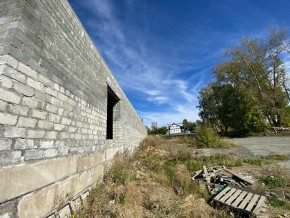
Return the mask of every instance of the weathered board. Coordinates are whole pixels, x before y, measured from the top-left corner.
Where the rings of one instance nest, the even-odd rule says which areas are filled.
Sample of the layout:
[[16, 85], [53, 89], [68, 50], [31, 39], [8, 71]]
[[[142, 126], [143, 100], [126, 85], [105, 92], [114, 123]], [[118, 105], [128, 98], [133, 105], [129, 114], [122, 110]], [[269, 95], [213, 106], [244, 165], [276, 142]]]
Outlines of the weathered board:
[[213, 201], [217, 204], [226, 206], [238, 212], [246, 213], [246, 214], [258, 216], [262, 209], [263, 208], [267, 207], [266, 202], [266, 197], [249, 191], [241, 190], [237, 188], [230, 187], [226, 187], [213, 198]]

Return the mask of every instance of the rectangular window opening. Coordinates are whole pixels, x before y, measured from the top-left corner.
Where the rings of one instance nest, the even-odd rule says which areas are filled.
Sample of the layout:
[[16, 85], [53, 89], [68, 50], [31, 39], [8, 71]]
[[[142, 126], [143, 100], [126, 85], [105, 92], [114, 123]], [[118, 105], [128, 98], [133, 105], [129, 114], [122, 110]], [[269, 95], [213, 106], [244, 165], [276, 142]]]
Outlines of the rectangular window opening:
[[109, 86], [107, 86], [107, 124], [106, 139], [113, 139], [113, 134], [114, 128], [113, 124], [114, 118], [113, 119], [114, 113], [114, 109], [115, 105], [121, 100], [119, 98]]

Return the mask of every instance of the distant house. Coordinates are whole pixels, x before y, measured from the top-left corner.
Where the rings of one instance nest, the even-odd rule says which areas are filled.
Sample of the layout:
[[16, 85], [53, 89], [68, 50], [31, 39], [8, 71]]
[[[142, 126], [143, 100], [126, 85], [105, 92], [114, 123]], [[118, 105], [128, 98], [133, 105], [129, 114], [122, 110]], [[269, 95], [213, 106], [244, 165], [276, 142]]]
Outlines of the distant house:
[[177, 124], [173, 123], [173, 124], [169, 126], [169, 130], [170, 134], [175, 134], [183, 132], [182, 131], [182, 126], [181, 126]]

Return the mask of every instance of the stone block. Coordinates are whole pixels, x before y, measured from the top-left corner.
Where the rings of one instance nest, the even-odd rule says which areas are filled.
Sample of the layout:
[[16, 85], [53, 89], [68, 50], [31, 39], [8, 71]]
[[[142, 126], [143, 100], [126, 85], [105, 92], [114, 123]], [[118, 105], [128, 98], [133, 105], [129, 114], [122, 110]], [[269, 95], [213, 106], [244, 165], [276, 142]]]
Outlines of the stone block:
[[30, 149], [35, 148], [37, 147], [34, 142], [34, 140], [28, 139], [16, 139], [14, 146], [14, 149]]
[[[77, 164], [77, 156], [69, 156], [55, 159], [51, 159], [29, 164], [19, 165], [12, 168], [6, 168], [0, 169], [0, 178], [2, 178], [0, 181], [0, 203], [17, 197], [32, 191], [53, 183], [64, 178], [74, 174], [76, 172]], [[34, 204], [29, 205], [26, 209], [34, 206]], [[41, 200], [50, 200], [54, 201], [54, 199], [43, 199]], [[45, 209], [45, 204], [41, 206]], [[33, 217], [39, 217], [37, 216], [30, 216]]]
[[52, 97], [51, 100], [51, 104], [52, 104], [58, 107], [62, 107], [63, 103], [62, 101], [54, 97]]
[[17, 117], [18, 116], [9, 114], [5, 113], [1, 113], [0, 111], [0, 124], [9, 125], [15, 125], [17, 122]]
[[0, 99], [10, 102], [17, 104], [19, 104], [21, 99], [22, 98], [18, 95], [10, 91], [0, 88]]
[[53, 128], [53, 123], [45, 120], [39, 120], [38, 123], [38, 127], [42, 129], [47, 129], [52, 130]]
[[3, 75], [0, 75], [0, 86], [4, 87], [9, 89], [13, 87], [13, 83], [11, 79], [10, 78]]
[[31, 115], [32, 117], [42, 119], [46, 119], [47, 116], [47, 112], [46, 111], [42, 111], [35, 109], [33, 109]]
[[41, 83], [33, 79], [29, 78], [27, 78], [27, 84], [35, 89], [42, 91], [44, 87], [45, 86]]
[[31, 139], [39, 139], [44, 137], [45, 133], [45, 131], [41, 130], [27, 130], [26, 138]]
[[3, 150], [11, 150], [12, 144], [12, 140], [10, 139], [0, 139], [0, 151]]
[[25, 65], [24, 64], [20, 62], [17, 68], [17, 70], [18, 70], [23, 73], [27, 75], [28, 76], [32, 77], [33, 79], [37, 79], [38, 75], [38, 73], [30, 68], [29, 66]]
[[14, 83], [13, 87], [17, 93], [19, 93], [25, 96], [29, 96], [30, 97], [34, 95], [34, 90], [30, 87], [21, 83]]
[[10, 113], [24, 116], [28, 116], [29, 108], [25, 106], [17, 105], [9, 105], [8, 108], [8, 112], [10, 112]]
[[43, 151], [41, 150], [25, 150], [25, 152], [24, 159], [27, 160], [32, 160], [41, 159], [43, 156]]
[[37, 120], [32, 118], [24, 117], [20, 117], [17, 124], [18, 127], [29, 127], [34, 128], [36, 126]]
[[24, 138], [25, 136], [25, 132], [27, 131], [23, 128], [13, 127], [7, 126], [9, 127], [5, 127], [4, 136], [4, 137], [11, 138]]
[[102, 152], [97, 151], [91, 154], [87, 154], [83, 155], [79, 158], [78, 167], [78, 172], [81, 172], [87, 170], [100, 164], [104, 162], [105, 160], [105, 154]]

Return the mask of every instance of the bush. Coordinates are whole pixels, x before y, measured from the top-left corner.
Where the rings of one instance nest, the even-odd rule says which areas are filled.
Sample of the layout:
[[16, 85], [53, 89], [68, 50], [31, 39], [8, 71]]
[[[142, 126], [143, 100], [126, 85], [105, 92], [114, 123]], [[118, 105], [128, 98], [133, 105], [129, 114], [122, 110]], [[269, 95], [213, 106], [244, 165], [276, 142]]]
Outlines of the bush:
[[217, 133], [217, 132], [214, 128], [207, 124], [203, 123], [200, 124], [199, 123], [196, 129], [196, 142], [197, 148], [230, 148], [235, 146], [237, 145], [233, 142], [229, 140], [225, 139], [220, 139], [220, 138]]

